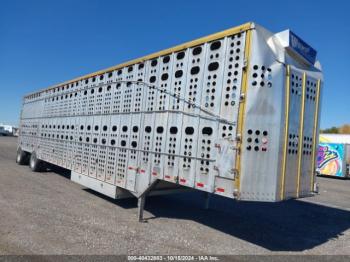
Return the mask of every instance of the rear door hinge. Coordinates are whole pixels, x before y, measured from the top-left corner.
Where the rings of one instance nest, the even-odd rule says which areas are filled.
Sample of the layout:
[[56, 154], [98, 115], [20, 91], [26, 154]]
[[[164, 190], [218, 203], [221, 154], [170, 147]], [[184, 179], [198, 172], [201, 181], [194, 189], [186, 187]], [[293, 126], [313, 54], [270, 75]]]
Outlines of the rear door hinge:
[[245, 58], [243, 61], [243, 69], [246, 70], [248, 65], [248, 60]]
[[240, 96], [240, 102], [243, 102], [245, 99], [245, 93], [241, 93]]

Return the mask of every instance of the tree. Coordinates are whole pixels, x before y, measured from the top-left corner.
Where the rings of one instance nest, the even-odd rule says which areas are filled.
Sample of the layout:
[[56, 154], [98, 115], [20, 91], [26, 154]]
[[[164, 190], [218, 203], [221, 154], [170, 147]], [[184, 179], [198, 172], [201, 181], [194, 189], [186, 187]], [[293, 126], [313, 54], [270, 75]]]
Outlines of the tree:
[[321, 130], [321, 133], [338, 134], [350, 134], [350, 124], [346, 124], [344, 125], [343, 125], [339, 127], [337, 127], [333, 126], [333, 127]]
[[342, 126], [338, 129], [339, 131], [339, 133], [344, 134], [350, 134], [350, 125], [348, 124], [346, 124]]
[[333, 126], [333, 127], [326, 129], [321, 130], [321, 133], [337, 134], [339, 133], [339, 131], [337, 127]]

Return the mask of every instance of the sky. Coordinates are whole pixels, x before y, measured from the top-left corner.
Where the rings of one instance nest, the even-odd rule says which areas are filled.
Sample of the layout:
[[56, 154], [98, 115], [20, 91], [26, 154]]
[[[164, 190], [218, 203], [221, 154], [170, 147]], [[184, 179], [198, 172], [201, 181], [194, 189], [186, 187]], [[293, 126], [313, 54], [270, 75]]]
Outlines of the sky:
[[290, 1], [219, 0], [213, 1], [199, 0], [153, 1], [81, 0], [0, 0], [0, 123], [17, 125], [23, 96], [28, 93], [89, 73], [115, 65], [123, 62], [250, 21], [256, 22], [272, 32], [278, 32], [289, 28], [317, 50], [324, 72], [324, 85], [321, 114], [321, 128], [341, 125], [350, 122], [350, 35], [350, 1], [343, 0], [319, 1], [294, 0]]

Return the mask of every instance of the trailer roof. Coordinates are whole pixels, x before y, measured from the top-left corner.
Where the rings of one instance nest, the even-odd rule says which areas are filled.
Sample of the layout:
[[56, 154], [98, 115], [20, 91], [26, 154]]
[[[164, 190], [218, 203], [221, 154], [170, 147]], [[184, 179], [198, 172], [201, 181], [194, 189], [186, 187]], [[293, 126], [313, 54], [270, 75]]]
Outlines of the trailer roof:
[[175, 52], [207, 42], [222, 38], [226, 36], [249, 30], [254, 28], [254, 22], [249, 22], [244, 24], [216, 33], [200, 38], [166, 49], [135, 59], [126, 62], [98, 71], [82, 76], [63, 82], [35, 92], [33, 92], [25, 96], [24, 99], [32, 95], [44, 92], [57, 87], [68, 84], [98, 75], [115, 70], [131, 65], [146, 61], [147, 60]]

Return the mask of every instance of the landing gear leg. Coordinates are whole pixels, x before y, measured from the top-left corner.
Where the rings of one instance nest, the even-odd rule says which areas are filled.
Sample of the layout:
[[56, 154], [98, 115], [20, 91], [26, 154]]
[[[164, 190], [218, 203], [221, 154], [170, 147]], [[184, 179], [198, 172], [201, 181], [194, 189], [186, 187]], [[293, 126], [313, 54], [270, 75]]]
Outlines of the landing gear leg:
[[138, 199], [138, 218], [139, 222], [146, 222], [143, 217], [143, 213], [146, 199], [146, 194], [141, 195]]
[[204, 209], [208, 210], [209, 209], [210, 201], [211, 194], [207, 192], [206, 191], [204, 198], [205, 196], [205, 204]]

